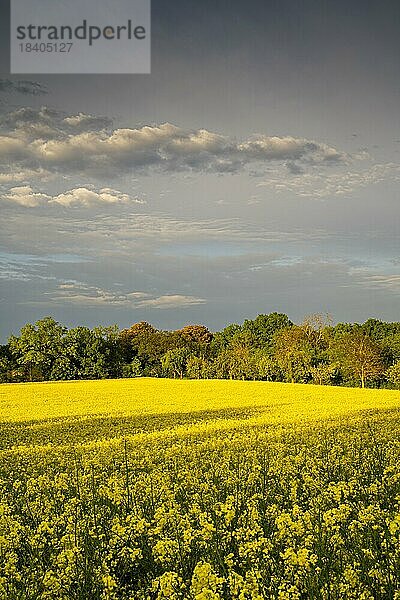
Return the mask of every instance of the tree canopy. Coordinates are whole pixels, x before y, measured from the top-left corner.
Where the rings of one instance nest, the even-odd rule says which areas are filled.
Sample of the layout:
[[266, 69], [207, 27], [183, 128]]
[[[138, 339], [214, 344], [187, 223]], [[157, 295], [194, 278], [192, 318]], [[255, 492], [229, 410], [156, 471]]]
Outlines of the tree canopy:
[[116, 326], [91, 328], [80, 326], [69, 329], [49, 316], [24, 326], [18, 335], [12, 335], [6, 344], [0, 347], [0, 382], [6, 382], [150, 376], [154, 377], [251, 379], [324, 384], [384, 387], [400, 387], [400, 323], [388, 323], [375, 319], [369, 319], [364, 323], [339, 323], [333, 326], [329, 316], [320, 314], [308, 315], [301, 324], [295, 324], [283, 313], [274, 312], [246, 320], [241, 324], [230, 324], [220, 331], [212, 332], [203, 324], [188, 324], [174, 331], [159, 330], [149, 323], [142, 321], [123, 329]]

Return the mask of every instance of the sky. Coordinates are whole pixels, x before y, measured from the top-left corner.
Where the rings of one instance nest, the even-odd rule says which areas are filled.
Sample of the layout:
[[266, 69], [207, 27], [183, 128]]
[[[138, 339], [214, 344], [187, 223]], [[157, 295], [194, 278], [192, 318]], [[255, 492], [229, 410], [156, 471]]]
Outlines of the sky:
[[0, 338], [3, 342], [25, 324], [49, 315], [69, 326], [117, 323], [122, 328], [145, 319], [161, 329], [177, 329], [188, 323], [203, 323], [213, 331], [261, 313], [284, 312], [295, 322], [314, 312], [329, 313], [335, 321], [400, 320], [400, 195], [400, 3], [390, 0], [250, 0], [152, 1], [152, 74], [145, 75], [9, 75], [9, 16], [3, 2], [0, 18]]

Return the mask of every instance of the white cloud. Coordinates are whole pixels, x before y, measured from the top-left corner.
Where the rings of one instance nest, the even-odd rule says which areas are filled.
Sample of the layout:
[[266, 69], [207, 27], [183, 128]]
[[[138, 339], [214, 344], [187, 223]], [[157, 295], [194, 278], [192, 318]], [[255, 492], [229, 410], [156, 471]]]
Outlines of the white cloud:
[[80, 206], [86, 207], [97, 205], [106, 205], [122, 203], [128, 203], [145, 204], [144, 200], [140, 199], [110, 188], [102, 188], [97, 191], [95, 189], [84, 187], [75, 188], [54, 196], [32, 190], [32, 186], [26, 185], [12, 188], [2, 195], [1, 199], [12, 204], [32, 208], [47, 205], [60, 205], [65, 207]]
[[238, 145], [238, 149], [247, 156], [260, 160], [300, 160], [305, 158], [313, 162], [324, 162], [343, 161], [344, 154], [325, 144], [302, 138], [295, 138], [290, 136], [280, 137], [275, 136], [271, 137], [264, 135], [259, 135], [244, 143]]
[[123, 170], [134, 167], [139, 169], [158, 168], [169, 170], [237, 171], [250, 163], [288, 160], [303, 160], [315, 163], [330, 161], [334, 158], [339, 161], [344, 159], [344, 155], [326, 145], [304, 139], [284, 138], [262, 136], [238, 145], [229, 138], [205, 130], [187, 131], [168, 123], [157, 126], [135, 129], [116, 129], [110, 134], [104, 132], [87, 132], [71, 136], [62, 140], [55, 139], [33, 143], [31, 149], [36, 158], [45, 165], [72, 164], [79, 160], [87, 168], [103, 168], [110, 164], [117, 170]]
[[[348, 168], [348, 164], [371, 159], [365, 152], [349, 155], [325, 143], [291, 136], [270, 136], [263, 134], [252, 135], [241, 141], [204, 129], [188, 130], [169, 123], [132, 128], [112, 128], [111, 118], [81, 113], [67, 116], [59, 111], [46, 107], [38, 109], [23, 107], [3, 115], [0, 120], [0, 183], [28, 182], [29, 172], [34, 178], [39, 172], [48, 179], [52, 176], [79, 175], [86, 178], [111, 178], [126, 174], [159, 172], [181, 172], [185, 171], [222, 173], [246, 171], [251, 175], [268, 177], [257, 185], [271, 188], [277, 193], [292, 193], [302, 197], [320, 198], [350, 195], [355, 190], [388, 179], [400, 179], [400, 165], [394, 163], [372, 164], [362, 169]], [[80, 203], [62, 193], [58, 203], [68, 205]], [[108, 201], [102, 191], [104, 197], [95, 203]]]
[[8, 192], [2, 196], [2, 199], [14, 204], [25, 207], [37, 207], [44, 204], [52, 198], [46, 194], [43, 194], [39, 192], [34, 192], [30, 185], [25, 186], [20, 186], [11, 188]]
[[145, 204], [144, 200], [140, 199], [110, 188], [103, 188], [98, 191], [84, 187], [80, 187], [67, 191], [52, 198], [49, 202], [51, 204], [57, 204], [68, 207], [75, 205], [84, 206], [90, 206], [98, 204], [106, 205], [106, 204], [129, 203]]
[[116, 176], [120, 173], [135, 171], [148, 172], [155, 169], [169, 171], [237, 172], [258, 163], [265, 164], [272, 162], [293, 161], [308, 165], [344, 162], [350, 157], [327, 144], [304, 138], [270, 136], [262, 134], [254, 135], [240, 142], [232, 138], [205, 129], [187, 130], [169, 123], [132, 128], [122, 128], [112, 129], [111, 119], [81, 113], [77, 115], [67, 116], [46, 107], [39, 109], [21, 108], [2, 117], [0, 125], [4, 133], [0, 138], [0, 162], [6, 165], [9, 154], [22, 167], [40, 166], [44, 169], [100, 176]]

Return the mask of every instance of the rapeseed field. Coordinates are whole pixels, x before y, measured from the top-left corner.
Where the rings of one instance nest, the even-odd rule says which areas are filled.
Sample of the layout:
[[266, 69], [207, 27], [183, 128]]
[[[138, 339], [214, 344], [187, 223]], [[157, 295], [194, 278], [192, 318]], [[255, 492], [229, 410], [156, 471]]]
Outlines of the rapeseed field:
[[0, 599], [107, 600], [190, 600], [335, 599], [373, 600], [400, 599], [400, 391], [368, 390], [260, 382], [137, 379], [0, 385]]

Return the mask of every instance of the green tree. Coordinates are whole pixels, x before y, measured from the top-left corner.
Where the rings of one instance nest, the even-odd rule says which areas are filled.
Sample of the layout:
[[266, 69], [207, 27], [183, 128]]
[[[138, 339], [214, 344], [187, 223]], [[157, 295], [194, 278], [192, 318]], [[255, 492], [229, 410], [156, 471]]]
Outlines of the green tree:
[[361, 326], [361, 330], [367, 335], [374, 340], [378, 342], [382, 341], [388, 337], [392, 337], [396, 335], [400, 335], [400, 323], [396, 322], [389, 323], [382, 321], [378, 319], [371, 318], [366, 321]]
[[331, 383], [335, 375], [336, 371], [335, 365], [330, 363], [324, 363], [322, 362], [317, 365], [310, 368], [311, 378], [312, 376], [312, 382], [319, 385], [326, 385]]
[[400, 386], [400, 361], [398, 361], [386, 370], [386, 377], [389, 382], [392, 383], [397, 386]]
[[241, 332], [241, 326], [237, 324], [230, 324], [222, 330], [214, 334], [213, 339], [211, 345], [213, 353], [216, 356], [224, 350], [228, 348], [234, 336]]
[[292, 323], [286, 314], [274, 312], [269, 314], [260, 314], [253, 320], [245, 320], [242, 326], [242, 331], [251, 333], [252, 343], [252, 347], [262, 348], [271, 350], [272, 348], [274, 337], [278, 331], [291, 326]]
[[382, 350], [382, 358], [385, 365], [389, 367], [398, 361], [400, 361], [400, 333], [394, 332], [393, 334], [387, 335], [379, 340], [379, 344]]
[[9, 345], [0, 345], [0, 383], [11, 382], [16, 380], [20, 380], [19, 377], [21, 377], [21, 373], [15, 360], [13, 359]]
[[277, 363], [275, 359], [266, 351], [261, 349], [257, 349], [254, 353], [253, 357], [254, 363], [255, 374], [257, 379], [268, 381], [278, 381], [281, 376], [281, 372]]
[[132, 325], [130, 328], [120, 331], [119, 336], [119, 343], [126, 362], [129, 363], [134, 357], [140, 353], [144, 354], [144, 349], [158, 331], [153, 326], [146, 322], [142, 321]]
[[119, 342], [119, 331], [117, 325], [111, 325], [113, 326], [101, 327], [96, 327], [92, 330], [94, 334], [99, 341], [101, 351], [104, 356], [106, 368], [105, 369], [105, 376], [112, 378], [120, 377], [122, 374], [122, 368], [124, 363], [124, 359]]
[[193, 356], [189, 356], [186, 363], [186, 370], [187, 376], [191, 379], [205, 379], [212, 378], [214, 373], [213, 363], [206, 359], [202, 357]]
[[168, 377], [172, 376], [174, 378], [178, 377], [182, 379], [185, 373], [186, 367], [186, 363], [190, 355], [189, 349], [184, 347], [167, 350], [168, 351], [162, 356], [161, 361], [162, 371], [164, 375]]
[[221, 355], [220, 367], [222, 367], [222, 372], [225, 371], [228, 378], [232, 379], [255, 379], [255, 366], [252, 348], [252, 334], [248, 331], [244, 331], [240, 329], [233, 335], [227, 348]]
[[67, 332], [66, 328], [58, 323], [51, 317], [46, 317], [33, 324], [28, 324], [22, 327], [19, 337], [11, 336], [9, 340], [9, 345], [11, 352], [17, 363], [26, 369], [29, 380], [40, 379], [48, 380], [55, 379], [53, 369], [62, 352], [63, 344], [63, 338]]
[[311, 377], [311, 368], [313, 365], [314, 350], [304, 328], [298, 325], [281, 330], [275, 335], [274, 344], [274, 357], [279, 367], [283, 372], [286, 380], [292, 383], [297, 382], [305, 382]]
[[101, 330], [91, 330], [86, 327], [79, 326], [68, 331], [64, 337], [61, 351], [53, 367], [53, 375], [55, 379], [89, 379], [104, 378], [108, 376], [107, 361], [104, 339]]
[[138, 377], [142, 375], [142, 368], [140, 360], [136, 357], [129, 364], [125, 364], [122, 369], [122, 376], [127, 378], [131, 378]]
[[161, 360], [165, 353], [169, 350], [185, 346], [185, 341], [178, 331], [161, 331], [156, 329], [147, 322], [141, 322], [133, 325], [129, 328], [120, 333], [120, 342], [122, 346], [126, 362], [129, 363], [136, 357], [140, 360], [144, 376], [162, 376], [162, 367]]

